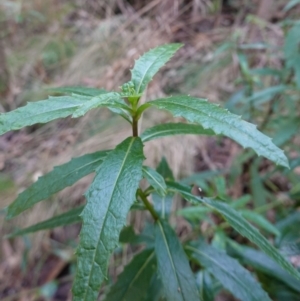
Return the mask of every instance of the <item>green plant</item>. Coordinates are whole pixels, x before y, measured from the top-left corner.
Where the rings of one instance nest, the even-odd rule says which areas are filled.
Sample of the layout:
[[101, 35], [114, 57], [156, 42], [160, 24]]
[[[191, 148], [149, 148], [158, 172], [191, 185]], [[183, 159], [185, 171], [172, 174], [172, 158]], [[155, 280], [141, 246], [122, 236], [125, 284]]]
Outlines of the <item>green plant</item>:
[[[175, 181], [171, 170], [164, 159], [156, 170], [143, 165], [144, 158], [143, 143], [165, 136], [184, 134], [211, 135], [226, 135], [246, 148], [251, 148], [258, 154], [284, 167], [289, 167], [288, 161], [282, 150], [273, 144], [270, 138], [258, 131], [256, 127], [217, 105], [211, 103], [206, 100], [188, 96], [175, 96], [153, 100], [139, 106], [140, 98], [154, 75], [173, 55], [183, 45], [179, 44], [167, 44], [149, 51], [137, 60], [133, 69], [131, 81], [122, 85], [120, 93], [80, 87], [57, 88], [56, 92], [67, 93], [72, 95], [55, 97], [29, 104], [12, 112], [0, 115], [0, 133], [69, 116], [76, 118], [82, 116], [91, 109], [105, 107], [127, 120], [132, 128], [132, 137], [127, 138], [112, 150], [101, 151], [76, 158], [41, 177], [33, 185], [22, 192], [6, 211], [7, 218], [12, 218], [64, 188], [73, 184], [86, 175], [95, 172], [95, 178], [85, 195], [87, 202], [85, 206], [77, 208], [26, 229], [15, 231], [10, 237], [82, 221], [82, 226], [79, 245], [77, 249], [77, 269], [73, 287], [73, 301], [96, 300], [102, 283], [106, 277], [110, 255], [117, 246], [120, 238], [121, 243], [143, 244], [145, 248], [130, 262], [106, 296], [106, 300], [190, 300], [212, 300], [221, 285], [241, 300], [270, 300], [268, 295], [248, 270], [218, 247], [218, 241], [227, 241], [223, 239], [215, 239], [215, 245], [209, 246], [203, 237], [199, 240], [199, 235], [182, 244], [168, 221], [171, 209], [170, 205], [174, 194], [179, 194], [187, 201], [198, 206], [200, 218], [205, 219], [207, 213], [212, 212], [223, 217], [225, 221], [223, 227], [230, 226], [265, 252], [261, 254], [276, 265], [277, 269], [295, 285], [299, 284], [300, 274], [282, 254], [254, 227], [246, 219], [255, 220], [276, 235], [278, 230], [250, 210], [239, 211], [241, 207], [231, 204], [223, 190], [218, 199], [198, 197], [191, 193], [191, 186]], [[174, 115], [184, 118], [191, 123], [170, 123], [157, 125], [147, 129], [139, 137], [138, 124], [143, 112], [151, 107], [168, 111]], [[154, 221], [147, 229], [149, 235], [136, 235], [131, 228], [124, 227], [130, 208], [148, 210]], [[149, 187], [144, 190], [139, 186], [143, 177], [148, 181]], [[245, 253], [233, 241], [228, 240], [236, 252]], [[218, 187], [225, 187], [222, 178], [218, 178]], [[152, 195], [152, 203], [147, 199]], [[244, 205], [246, 200], [240, 200]]]

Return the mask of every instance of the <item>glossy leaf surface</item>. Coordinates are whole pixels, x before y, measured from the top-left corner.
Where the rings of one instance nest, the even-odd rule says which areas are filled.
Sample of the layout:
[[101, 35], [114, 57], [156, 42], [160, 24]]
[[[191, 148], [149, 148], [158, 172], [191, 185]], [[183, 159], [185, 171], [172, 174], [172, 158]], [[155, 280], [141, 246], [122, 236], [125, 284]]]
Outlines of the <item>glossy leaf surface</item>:
[[110, 289], [110, 291], [104, 301], [139, 301], [146, 295], [148, 287], [150, 286], [151, 278], [155, 271], [155, 267], [156, 263], [154, 252], [153, 250], [146, 250], [141, 253], [135, 256], [129, 264], [125, 267], [123, 272], [119, 276], [117, 281]]
[[261, 287], [259, 283], [255, 280], [248, 270], [241, 266], [238, 261], [228, 256], [226, 253], [208, 245], [202, 242], [195, 247], [187, 247], [188, 250], [193, 252], [192, 256], [216, 278], [220, 281], [223, 286], [235, 296], [242, 301], [271, 301], [271, 300], [265, 291]]
[[147, 166], [143, 166], [143, 174], [144, 178], [146, 178], [149, 183], [161, 196], [165, 196], [167, 192], [167, 187], [163, 177], [156, 171], [151, 168]]
[[129, 137], [108, 154], [97, 174], [91, 186], [86, 194], [87, 203], [81, 215], [83, 224], [80, 235], [80, 242], [77, 252], [78, 259], [76, 276], [72, 288], [74, 301], [92, 301], [97, 299], [100, 286], [106, 276], [109, 257], [116, 246], [118, 241], [120, 232], [126, 221], [126, 217], [129, 210], [135, 199], [137, 189], [142, 176], [142, 163], [144, 159], [143, 150], [143, 145], [140, 138]]
[[74, 113], [78, 107], [80, 107], [86, 100], [75, 97], [67, 96], [60, 96], [58, 97], [51, 97], [47, 100], [43, 100], [35, 102], [31, 102], [27, 103], [27, 105], [7, 113], [0, 114], [0, 135], [1, 135], [9, 131], [16, 130], [20, 129], [24, 127], [39, 123], [46, 123], [53, 120], [66, 117]]
[[121, 96], [117, 93], [111, 92], [112, 93], [107, 93], [100, 95], [94, 97], [87, 101], [74, 112], [72, 116], [74, 118], [80, 117], [84, 115], [90, 110], [99, 107], [104, 107], [116, 109], [121, 109], [130, 110], [130, 109], [120, 97]]
[[18, 195], [17, 199], [7, 207], [7, 218], [9, 219], [16, 216], [37, 203], [48, 198], [52, 195], [68, 186], [72, 185], [85, 176], [95, 171], [101, 164], [103, 160], [107, 155], [108, 151], [101, 151], [74, 158], [68, 163], [55, 167], [52, 171], [45, 175], [40, 177], [39, 179], [28, 188]]
[[300, 280], [300, 274], [278, 251], [275, 247], [271, 245], [269, 241], [254, 227], [241, 216], [241, 214], [225, 203], [207, 198], [203, 198], [197, 197], [187, 192], [185, 188], [181, 189], [179, 184], [177, 184], [177, 188], [173, 186], [173, 189], [177, 189], [178, 192], [187, 200], [195, 204], [198, 203], [203, 203], [207, 206], [220, 213], [234, 229], [242, 235], [246, 237], [258, 246], [284, 269], [294, 276], [296, 278]]
[[234, 140], [245, 148], [252, 148], [258, 155], [263, 156], [276, 163], [283, 166], [289, 167], [288, 161], [282, 150], [272, 143], [271, 139], [257, 130], [255, 125], [242, 120], [239, 116], [231, 113], [227, 110], [222, 108], [215, 104], [211, 103], [206, 100], [187, 96], [176, 96], [174, 97], [164, 98], [151, 101], [145, 104], [147, 106], [152, 106], [169, 111], [175, 116], [183, 117], [187, 119], [188, 121], [201, 124], [206, 129], [210, 129], [217, 134], [221, 134], [229, 137]]
[[142, 133], [141, 138], [143, 142], [145, 142], [164, 137], [166, 136], [183, 135], [191, 134], [196, 135], [215, 135], [215, 134], [212, 130], [208, 129], [204, 129], [202, 126], [193, 124], [177, 123], [168, 123], [164, 124], [160, 124], [147, 129]]
[[138, 95], [143, 92], [148, 84], [152, 79], [159, 69], [165, 65], [179, 48], [183, 46], [182, 44], [167, 44], [165, 45], [159, 46], [149, 51], [140, 57], [135, 63], [134, 67], [131, 71], [132, 75], [132, 79], [131, 79], [134, 84], [135, 91]]
[[198, 301], [199, 297], [194, 276], [190, 267], [188, 260], [180, 242], [179, 241], [175, 233], [169, 225], [169, 224], [163, 221], [157, 221], [155, 228], [155, 249], [157, 260], [158, 270], [160, 274], [164, 289], [166, 300], [171, 301]]
[[31, 226], [20, 230], [18, 230], [12, 233], [7, 236], [8, 238], [27, 234], [36, 232], [42, 230], [53, 229], [59, 227], [68, 225], [81, 222], [81, 220], [79, 216], [82, 211], [84, 207], [85, 206], [81, 206], [79, 207], [71, 210], [65, 213], [61, 214], [49, 219]]

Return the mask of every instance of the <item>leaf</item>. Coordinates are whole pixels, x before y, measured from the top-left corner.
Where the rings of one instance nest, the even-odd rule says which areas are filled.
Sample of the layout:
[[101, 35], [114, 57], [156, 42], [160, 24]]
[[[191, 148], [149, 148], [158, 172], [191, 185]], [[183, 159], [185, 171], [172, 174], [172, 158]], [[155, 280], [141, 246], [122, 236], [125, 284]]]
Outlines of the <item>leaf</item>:
[[47, 91], [52, 92], [60, 93], [65, 94], [70, 94], [74, 93], [79, 95], [90, 96], [97, 96], [104, 93], [107, 93], [107, 91], [103, 89], [98, 89], [89, 87], [77, 86], [66, 86], [64, 87], [57, 87], [46, 89]]
[[175, 233], [167, 223], [163, 221], [156, 221], [155, 232], [155, 249], [157, 260], [158, 269], [164, 288], [165, 296], [168, 301], [199, 301], [195, 279], [190, 267], [188, 260], [180, 242], [179, 241]]
[[151, 195], [152, 201], [153, 201], [153, 205], [155, 210], [163, 219], [168, 218], [172, 210], [173, 199], [174, 195], [173, 193], [169, 193], [164, 196], [162, 196], [155, 192], [154, 191]]
[[265, 205], [267, 202], [267, 193], [262, 179], [259, 173], [259, 166], [261, 162], [260, 158], [255, 158], [252, 162], [250, 166], [250, 187], [253, 198], [254, 208]]
[[73, 301], [92, 301], [97, 299], [100, 286], [106, 276], [109, 257], [111, 253], [118, 243], [119, 234], [126, 221], [126, 216], [135, 199], [137, 189], [142, 176], [142, 163], [144, 159], [143, 150], [143, 145], [140, 138], [129, 137], [108, 154], [86, 194], [87, 203], [81, 215], [83, 224], [80, 235], [80, 242], [77, 252], [78, 259], [76, 276], [73, 285]]
[[249, 221], [252, 222], [261, 228], [270, 233], [279, 236], [280, 234], [280, 233], [277, 228], [273, 225], [266, 219], [261, 215], [253, 211], [244, 209], [240, 211], [243, 217]]
[[49, 173], [41, 177], [34, 183], [20, 194], [14, 202], [7, 207], [7, 219], [11, 219], [37, 203], [48, 198], [52, 195], [68, 186], [72, 185], [85, 176], [95, 171], [100, 165], [109, 151], [101, 151], [81, 156], [73, 159], [67, 163], [56, 167]]
[[205, 270], [201, 270], [201, 271], [197, 273], [196, 281], [199, 288], [200, 296], [200, 301], [213, 301], [215, 300], [214, 295], [213, 282], [209, 273]]
[[39, 123], [46, 123], [53, 120], [66, 117], [74, 113], [78, 107], [79, 107], [87, 100], [69, 96], [60, 96], [58, 97], [51, 97], [47, 100], [43, 100], [35, 102], [31, 102], [27, 103], [27, 105], [7, 113], [0, 114], [0, 135], [12, 130], [17, 130], [22, 128], [28, 126]]
[[86, 114], [89, 110], [99, 107], [104, 107], [120, 109], [124, 109], [128, 111], [130, 111], [130, 109], [120, 97], [121, 96], [117, 93], [112, 92], [104, 94], [91, 98], [89, 101], [87, 101], [74, 112], [72, 116], [73, 118], [77, 118], [82, 116]]
[[167, 44], [165, 45], [159, 46], [149, 51], [140, 57], [135, 63], [134, 67], [131, 71], [132, 75], [132, 82], [134, 83], [135, 91], [138, 94], [142, 93], [145, 89], [147, 85], [152, 79], [152, 78], [157, 72], [160, 68], [164, 66], [165, 63], [167, 63], [177, 50], [183, 46], [182, 44]]
[[134, 257], [132, 260], [125, 268], [118, 278], [117, 282], [111, 287], [108, 294], [104, 300], [107, 301], [139, 301], [146, 295], [148, 287], [150, 286], [151, 278], [155, 271], [155, 258], [153, 250], [145, 250]]
[[299, 4], [300, 4], [300, 0], [292, 0], [288, 2], [284, 8], [283, 11], [286, 12], [295, 6]]
[[146, 298], [143, 299], [143, 301], [165, 301], [165, 298], [163, 298], [163, 288], [161, 280], [159, 277], [158, 273], [156, 272], [153, 276], [151, 280], [150, 286], [148, 289], [147, 293]]
[[235, 296], [242, 301], [271, 301], [271, 300], [265, 291], [261, 287], [259, 283], [254, 279], [248, 270], [243, 267], [234, 259], [230, 257], [224, 252], [216, 249], [202, 242], [197, 244], [197, 247], [188, 246], [187, 249], [193, 252], [192, 256], [216, 278], [220, 281], [223, 286]]
[[18, 230], [8, 235], [7, 234], [7, 238], [23, 235], [36, 232], [42, 230], [52, 229], [54, 228], [72, 224], [81, 222], [79, 215], [82, 211], [84, 207], [85, 206], [81, 206], [79, 207], [71, 210], [67, 212], [49, 219], [31, 226], [20, 230]]
[[285, 39], [284, 48], [284, 55], [286, 60], [286, 64], [288, 68], [292, 68], [295, 72], [296, 84], [298, 88], [299, 90], [300, 88], [300, 66], [299, 62], [300, 58], [300, 53], [299, 49], [300, 37], [299, 32], [300, 28], [300, 24], [296, 24], [289, 30]]
[[149, 183], [161, 196], [165, 196], [167, 192], [167, 187], [163, 177], [156, 171], [151, 168], [147, 166], [143, 166], [143, 177], [146, 178]]
[[249, 265], [255, 269], [268, 275], [273, 277], [286, 284], [291, 288], [299, 292], [300, 294], [300, 281], [297, 280], [279, 266], [277, 263], [264, 253], [249, 247], [241, 246], [234, 242], [230, 241], [230, 245], [234, 248], [234, 256], [242, 260], [243, 263]]
[[160, 138], [167, 136], [182, 135], [192, 134], [197, 135], [215, 135], [213, 131], [208, 129], [204, 129], [202, 126], [194, 124], [176, 123], [167, 123], [165, 124], [160, 124], [150, 128], [146, 129], [141, 136], [142, 141], [145, 142]]
[[294, 276], [296, 278], [300, 280], [300, 275], [288, 261], [279, 253], [259, 231], [248, 222], [235, 210], [231, 207], [225, 203], [217, 201], [207, 198], [203, 198], [197, 197], [189, 193], [183, 188], [181, 189], [179, 184], [177, 184], [177, 189], [174, 185], [173, 189], [177, 190], [185, 199], [195, 204], [198, 203], [202, 203], [220, 213], [234, 229], [242, 235], [247, 238], [258, 246], [267, 254], [273, 259], [284, 269]]
[[206, 100], [187, 96], [176, 96], [174, 97], [164, 98], [151, 101], [146, 103], [144, 106], [154, 106], [160, 109], [164, 109], [171, 112], [175, 116], [185, 117], [188, 121], [201, 124], [206, 129], [211, 129], [217, 134], [221, 134], [229, 137], [239, 143], [245, 148], [250, 147], [259, 155], [263, 156], [276, 163], [286, 167], [289, 167], [288, 161], [282, 150], [273, 144], [270, 138], [258, 131], [254, 125], [243, 120], [238, 116], [233, 114], [217, 105], [210, 103]]
[[157, 172], [163, 176], [165, 180], [174, 180], [174, 176], [172, 171], [165, 157], [162, 157], [162, 158], [156, 169]]

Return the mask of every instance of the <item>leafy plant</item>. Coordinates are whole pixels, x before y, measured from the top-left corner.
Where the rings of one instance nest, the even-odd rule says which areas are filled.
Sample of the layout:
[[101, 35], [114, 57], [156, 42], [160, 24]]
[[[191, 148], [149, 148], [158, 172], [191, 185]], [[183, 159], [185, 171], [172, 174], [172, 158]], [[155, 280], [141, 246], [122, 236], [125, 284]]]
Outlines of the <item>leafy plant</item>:
[[[284, 167], [289, 167], [288, 161], [283, 152], [265, 135], [258, 131], [254, 125], [245, 121], [221, 107], [206, 100], [188, 96], [174, 96], [153, 100], [140, 105], [139, 101], [148, 84], [156, 73], [175, 53], [183, 45], [179, 44], [168, 44], [152, 49], [137, 60], [133, 69], [131, 81], [122, 85], [121, 92], [109, 92], [102, 90], [78, 87], [68, 87], [55, 90], [71, 95], [55, 97], [32, 103], [8, 113], [0, 115], [0, 134], [27, 126], [69, 116], [76, 118], [82, 116], [93, 108], [105, 107], [126, 119], [132, 128], [132, 136], [127, 138], [113, 149], [84, 155], [54, 169], [20, 194], [16, 200], [7, 208], [7, 218], [12, 218], [67, 186], [71, 185], [87, 174], [95, 172], [94, 180], [85, 195], [87, 201], [85, 206], [72, 209], [68, 212], [22, 230], [12, 233], [10, 237], [83, 221], [77, 253], [77, 269], [72, 289], [74, 301], [91, 301], [97, 299], [101, 285], [107, 276], [109, 258], [120, 241], [144, 245], [144, 250], [134, 257], [107, 294], [106, 300], [168, 300], [177, 301], [212, 300], [222, 286], [243, 301], [270, 300], [270, 298], [252, 274], [229, 254], [236, 257], [244, 254], [231, 239], [224, 237], [223, 233], [217, 230], [211, 247], [198, 234], [192, 242], [182, 243], [169, 223], [170, 205], [174, 194], [179, 194], [187, 201], [197, 206], [195, 210], [199, 210], [199, 219], [206, 219], [212, 212], [224, 218], [225, 227], [230, 226], [262, 250], [268, 271], [275, 267], [278, 275], [288, 276], [294, 288], [299, 284], [300, 274], [292, 265], [248, 220], [259, 226], [264, 230], [278, 235], [279, 230], [258, 214], [244, 208], [248, 199], [239, 201], [240, 206], [232, 204], [222, 189], [223, 185], [219, 177], [220, 198], [214, 199], [197, 196], [191, 193], [191, 186], [176, 182], [165, 159], [156, 170], [143, 165], [144, 158], [143, 143], [166, 136], [183, 134], [212, 135], [226, 135], [246, 148], [251, 148], [258, 154]], [[181, 123], [171, 123], [156, 125], [139, 135], [138, 123], [143, 113], [151, 107], [168, 111], [174, 115], [185, 118], [191, 124]], [[135, 234], [133, 230], [123, 228], [126, 223], [126, 217], [131, 208], [140, 208], [148, 210], [154, 220], [148, 231], [151, 235]], [[150, 186], [144, 190], [140, 187], [140, 182], [144, 177]], [[226, 246], [231, 246], [236, 252], [226, 253]], [[151, 195], [153, 203], [148, 199]]]

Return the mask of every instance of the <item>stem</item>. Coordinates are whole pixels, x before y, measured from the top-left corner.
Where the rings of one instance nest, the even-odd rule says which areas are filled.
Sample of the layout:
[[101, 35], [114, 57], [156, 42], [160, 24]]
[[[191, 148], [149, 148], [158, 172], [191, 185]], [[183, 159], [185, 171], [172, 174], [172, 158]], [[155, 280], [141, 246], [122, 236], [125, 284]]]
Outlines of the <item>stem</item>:
[[133, 138], [134, 137], [138, 137], [138, 120], [136, 120], [135, 116], [133, 116], [132, 127]]
[[159, 216], [158, 215], [154, 209], [152, 205], [148, 200], [143, 191], [139, 190], [138, 193], [145, 206], [152, 216], [155, 221], [159, 220]]

